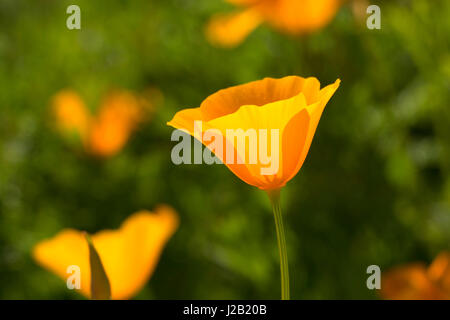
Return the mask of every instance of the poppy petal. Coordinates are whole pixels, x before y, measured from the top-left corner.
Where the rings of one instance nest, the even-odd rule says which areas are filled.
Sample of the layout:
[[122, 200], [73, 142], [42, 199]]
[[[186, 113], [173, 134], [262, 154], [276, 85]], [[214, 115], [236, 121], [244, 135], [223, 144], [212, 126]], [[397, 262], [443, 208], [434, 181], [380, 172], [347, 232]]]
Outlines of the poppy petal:
[[[91, 237], [94, 245], [100, 257], [111, 285], [111, 293], [112, 299], [129, 299], [141, 289], [155, 269], [159, 257], [164, 246], [177, 227], [178, 223], [178, 218], [174, 210], [166, 206], [161, 206], [152, 213], [145, 211], [137, 212], [129, 217], [118, 230], [106, 230], [96, 233]], [[73, 265], [79, 266], [81, 271], [81, 292], [89, 298], [90, 284], [90, 275], [88, 246], [81, 231], [69, 229], [61, 232], [51, 239], [40, 242], [33, 248], [33, 257], [41, 265], [64, 279], [68, 277], [66, 271], [68, 266]]]
[[280, 79], [268, 78], [220, 90], [206, 98], [200, 106], [205, 122], [237, 111], [241, 106], [250, 105], [262, 106], [274, 102], [291, 98], [302, 92], [304, 87], [308, 87], [305, 97], [308, 102], [312, 101], [313, 97], [317, 95], [318, 91], [318, 80], [312, 77], [306, 78], [295, 76], [288, 76]]
[[236, 46], [245, 40], [245, 39], [253, 30], [259, 26], [262, 21], [261, 17], [256, 10], [248, 9], [237, 13], [227, 14], [220, 14], [213, 16], [209, 23], [207, 25], [205, 30], [207, 38], [211, 44], [223, 47], [231, 48]]
[[91, 117], [82, 99], [76, 92], [69, 90], [63, 90], [56, 94], [52, 99], [52, 109], [58, 129], [65, 134], [70, 134], [74, 133], [79, 136], [82, 142], [85, 144], [91, 121]]
[[433, 284], [427, 276], [425, 266], [421, 263], [415, 263], [405, 266], [397, 267], [383, 274], [381, 284], [381, 295], [384, 299], [397, 300], [418, 300], [441, 299], [444, 297], [442, 292], [437, 288]]

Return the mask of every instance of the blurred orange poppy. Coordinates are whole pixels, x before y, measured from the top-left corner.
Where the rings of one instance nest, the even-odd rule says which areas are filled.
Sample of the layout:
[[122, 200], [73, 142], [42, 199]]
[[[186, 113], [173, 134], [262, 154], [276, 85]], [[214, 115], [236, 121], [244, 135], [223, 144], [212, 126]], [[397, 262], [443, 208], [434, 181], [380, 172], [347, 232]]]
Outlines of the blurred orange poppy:
[[90, 152], [97, 155], [108, 156], [116, 153], [125, 145], [128, 140], [130, 135], [143, 116], [143, 111], [136, 97], [127, 92], [122, 92], [110, 95], [105, 99], [99, 112], [96, 118], [92, 121], [88, 147]]
[[[178, 217], [174, 210], [167, 206], [160, 206], [152, 213], [148, 211], [140, 211], [130, 216], [121, 226], [118, 230], [104, 230], [94, 234], [91, 238], [101, 260], [110, 283], [112, 299], [127, 299], [135, 295], [145, 284], [153, 272], [161, 254], [163, 247], [175, 231], [178, 225]], [[74, 265], [80, 267], [81, 281], [80, 293], [90, 298], [91, 271], [89, 265], [89, 249], [83, 232], [71, 229], [65, 229], [52, 238], [39, 242], [33, 249], [32, 254], [37, 263], [64, 279], [68, 279], [67, 267]]]
[[444, 252], [439, 254], [428, 268], [422, 263], [414, 263], [404, 266], [396, 267], [382, 275], [381, 292], [381, 298], [393, 300], [437, 300], [450, 299], [450, 252]]
[[62, 90], [52, 98], [52, 103], [53, 113], [57, 121], [56, 125], [60, 131], [66, 134], [77, 136], [83, 142], [87, 140], [89, 132], [91, 117], [84, 103], [80, 97], [76, 92], [69, 90]]
[[211, 43], [225, 47], [233, 47], [239, 44], [260, 24], [265, 21], [282, 32], [293, 34], [309, 33], [323, 27], [330, 22], [337, 12], [343, 0], [226, 0], [232, 4], [244, 6], [243, 10], [236, 13], [226, 14], [219, 14], [212, 18], [208, 24], [206, 30], [206, 34]]
[[152, 109], [153, 105], [150, 100], [139, 100], [136, 96], [129, 92], [125, 91], [117, 91], [112, 93], [105, 98], [96, 117], [90, 114], [82, 100], [77, 93], [69, 90], [63, 90], [54, 96], [52, 106], [58, 129], [65, 134], [75, 135], [79, 137], [87, 152], [97, 156], [107, 157], [115, 154], [122, 149], [137, 126]]
[[[264, 190], [274, 190], [279, 189], [295, 176], [300, 169], [306, 157], [322, 113], [327, 103], [339, 86], [340, 80], [321, 89], [319, 81], [314, 77], [306, 78], [294, 76], [290, 76], [279, 79], [268, 78], [221, 90], [205, 99], [199, 108], [187, 109], [178, 112], [168, 124], [175, 128], [184, 130], [201, 141], [206, 141], [204, 134], [211, 129], [215, 130], [220, 134], [225, 151], [216, 155], [233, 173], [246, 183]], [[241, 159], [246, 159], [250, 153], [251, 143], [247, 143], [244, 150], [239, 145], [240, 141], [227, 137], [227, 130], [255, 130], [255, 141], [260, 149], [268, 149], [279, 155], [279, 163], [277, 172], [264, 174], [265, 169], [269, 166], [261, 157], [252, 163], [248, 161], [234, 162], [227, 161], [225, 154], [230, 150]], [[274, 129], [279, 132], [278, 139], [273, 141], [265, 133]], [[194, 124], [197, 120], [202, 122], [201, 132], [197, 132]], [[275, 145], [280, 146], [274, 150]], [[210, 149], [210, 145], [204, 145]], [[263, 146], [266, 141], [267, 145]]]
[[268, 78], [221, 90], [206, 98], [199, 107], [179, 111], [167, 125], [185, 131], [205, 144], [208, 149], [238, 177], [245, 182], [266, 191], [272, 203], [276, 227], [280, 259], [281, 287], [281, 296], [282, 300], [290, 298], [288, 263], [285, 237], [280, 204], [280, 189], [297, 174], [305, 160], [322, 113], [326, 105], [339, 86], [340, 80], [321, 89], [319, 81], [314, 77], [304, 78], [296, 76], [290, 76], [279, 79]]

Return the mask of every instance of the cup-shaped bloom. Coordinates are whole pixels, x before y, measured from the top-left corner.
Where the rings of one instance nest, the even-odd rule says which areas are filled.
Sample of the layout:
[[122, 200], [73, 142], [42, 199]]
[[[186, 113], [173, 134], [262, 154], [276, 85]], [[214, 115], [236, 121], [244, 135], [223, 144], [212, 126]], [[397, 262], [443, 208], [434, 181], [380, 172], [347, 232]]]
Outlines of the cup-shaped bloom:
[[244, 10], [229, 14], [219, 14], [213, 17], [207, 26], [206, 31], [207, 36], [211, 43], [226, 47], [231, 47], [235, 46], [244, 40], [248, 34], [256, 28], [261, 22], [266, 22], [275, 28], [283, 32], [290, 34], [300, 34], [312, 32], [323, 27], [330, 22], [337, 12], [343, 1], [339, 0], [226, 0], [235, 5], [243, 6]]
[[100, 156], [109, 156], [114, 154], [121, 150], [128, 140], [132, 132], [144, 116], [143, 110], [137, 98], [129, 92], [117, 92], [110, 95], [105, 99], [97, 116], [92, 122], [89, 140], [89, 151]]
[[238, 177], [247, 183], [264, 190], [274, 190], [282, 187], [295, 176], [300, 169], [306, 157], [322, 113], [327, 103], [339, 86], [340, 80], [321, 89], [319, 81], [314, 77], [304, 78], [296, 76], [290, 76], [279, 79], [267, 78], [222, 90], [210, 96], [197, 108], [186, 109], [178, 112], [168, 124], [175, 128], [184, 130], [199, 140]]
[[381, 290], [381, 295], [384, 299], [397, 300], [446, 300], [450, 299], [450, 252], [441, 252], [428, 267], [423, 263], [418, 262], [396, 267], [388, 271], [382, 275]]
[[83, 101], [76, 92], [69, 90], [62, 90], [52, 98], [52, 109], [56, 122], [57, 129], [63, 134], [71, 136], [76, 136], [83, 144], [87, 139], [89, 133], [89, 129], [91, 121], [91, 116], [86, 107]]
[[[126, 219], [118, 230], [103, 230], [91, 236], [92, 241], [99, 255], [111, 287], [111, 299], [128, 299], [137, 293], [145, 284], [155, 269], [163, 248], [178, 226], [178, 217], [174, 210], [167, 206], [159, 206], [154, 213], [146, 211], [137, 212]], [[87, 297], [90, 297], [91, 280], [91, 273], [89, 261], [89, 248], [83, 232], [72, 229], [65, 229], [52, 238], [38, 243], [33, 249], [32, 254], [36, 262], [65, 280], [69, 278], [68, 268], [74, 266], [79, 268], [80, 282], [80, 292]]]

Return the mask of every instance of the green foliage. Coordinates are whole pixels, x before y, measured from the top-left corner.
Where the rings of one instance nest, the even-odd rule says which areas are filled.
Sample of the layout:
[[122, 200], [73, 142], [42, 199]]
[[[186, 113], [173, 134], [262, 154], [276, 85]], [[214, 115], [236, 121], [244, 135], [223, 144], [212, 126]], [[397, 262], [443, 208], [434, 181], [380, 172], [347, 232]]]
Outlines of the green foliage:
[[91, 299], [98, 300], [111, 300], [111, 292], [109, 280], [104, 269], [102, 262], [89, 235], [85, 234], [86, 239], [89, 247], [89, 260], [91, 276]]

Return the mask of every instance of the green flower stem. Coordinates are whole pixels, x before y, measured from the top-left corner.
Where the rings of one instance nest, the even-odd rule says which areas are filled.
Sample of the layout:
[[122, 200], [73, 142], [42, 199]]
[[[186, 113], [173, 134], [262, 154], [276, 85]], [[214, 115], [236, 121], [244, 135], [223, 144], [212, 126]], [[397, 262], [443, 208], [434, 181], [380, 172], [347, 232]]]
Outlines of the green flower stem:
[[285, 233], [283, 224], [282, 217], [280, 202], [280, 190], [272, 190], [267, 192], [272, 204], [277, 235], [277, 239], [280, 259], [281, 285], [281, 300], [290, 300], [289, 279], [288, 262], [286, 242], [285, 237]]

